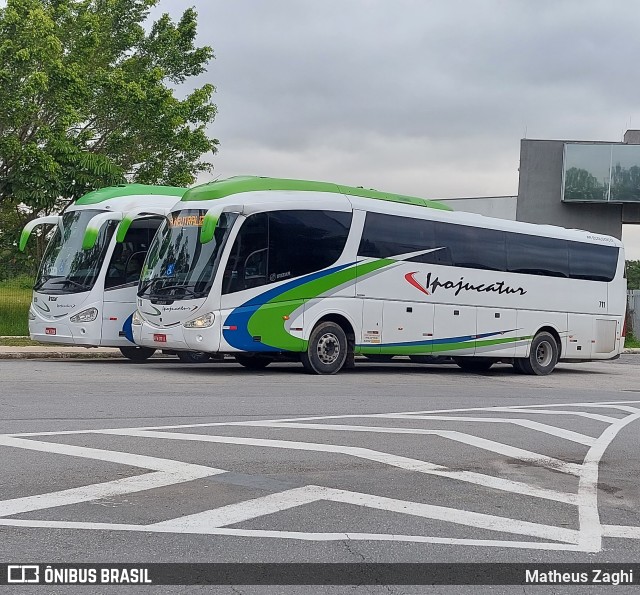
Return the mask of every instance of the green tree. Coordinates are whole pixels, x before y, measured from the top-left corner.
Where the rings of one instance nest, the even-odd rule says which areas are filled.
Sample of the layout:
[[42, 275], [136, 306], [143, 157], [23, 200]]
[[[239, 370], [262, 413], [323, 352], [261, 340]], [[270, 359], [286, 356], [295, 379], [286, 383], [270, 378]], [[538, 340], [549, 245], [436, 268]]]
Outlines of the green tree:
[[207, 136], [206, 127], [215, 118], [216, 108], [212, 102], [213, 86], [206, 84], [178, 97], [177, 88], [188, 79], [203, 73], [214, 52], [208, 47], [195, 47], [197, 16], [193, 9], [187, 9], [176, 23], [166, 14], [146, 28], [142, 27], [158, 0], [9, 0], [0, 11], [0, 211], [7, 217], [0, 220], [0, 250], [7, 249], [7, 242], [14, 242], [21, 226], [36, 215], [57, 210], [93, 189], [126, 181], [190, 186], [198, 174], [213, 169], [203, 156], [216, 152], [218, 141]]
[[626, 260], [626, 269], [627, 283], [628, 289], [640, 289], [640, 260]]

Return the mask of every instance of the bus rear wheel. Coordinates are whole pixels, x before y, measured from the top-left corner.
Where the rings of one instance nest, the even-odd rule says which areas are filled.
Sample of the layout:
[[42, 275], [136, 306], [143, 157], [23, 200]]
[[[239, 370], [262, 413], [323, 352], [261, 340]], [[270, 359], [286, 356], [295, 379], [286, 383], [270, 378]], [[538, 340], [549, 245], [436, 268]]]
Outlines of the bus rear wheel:
[[139, 362], [144, 361], [148, 359], [155, 353], [155, 349], [151, 348], [143, 347], [120, 347], [119, 349], [124, 357], [132, 361]]
[[331, 322], [324, 322], [317, 325], [312, 332], [309, 339], [307, 351], [301, 353], [301, 360], [306, 372], [322, 375], [329, 375], [337, 373], [344, 365], [347, 359], [348, 344], [345, 332], [338, 324]]
[[473, 372], [483, 372], [490, 369], [494, 362], [490, 358], [476, 357], [454, 357], [453, 360], [462, 370]]
[[517, 370], [530, 375], [547, 375], [551, 373], [556, 366], [559, 356], [559, 348], [555, 338], [549, 333], [544, 331], [537, 334], [532, 341], [529, 356], [518, 360], [514, 364]]
[[177, 351], [177, 356], [181, 362], [194, 364], [199, 363], [204, 363], [208, 362], [210, 358], [209, 354], [205, 352], [193, 351]]
[[254, 370], [258, 370], [266, 368], [273, 360], [271, 357], [262, 355], [236, 354], [234, 356], [237, 362], [244, 367], [248, 369]]

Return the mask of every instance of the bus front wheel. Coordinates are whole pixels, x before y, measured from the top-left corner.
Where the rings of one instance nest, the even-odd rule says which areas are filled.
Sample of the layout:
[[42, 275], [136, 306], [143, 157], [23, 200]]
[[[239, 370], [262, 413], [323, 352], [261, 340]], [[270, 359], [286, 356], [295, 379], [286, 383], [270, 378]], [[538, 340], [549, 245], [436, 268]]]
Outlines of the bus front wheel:
[[345, 364], [347, 357], [348, 342], [345, 332], [340, 326], [335, 323], [327, 321], [319, 324], [313, 331], [309, 339], [307, 351], [301, 353], [301, 360], [306, 372], [322, 375], [329, 375], [337, 373]]
[[132, 361], [139, 362], [144, 361], [148, 359], [155, 353], [155, 349], [151, 348], [143, 347], [120, 347], [119, 349], [124, 357]]
[[268, 356], [259, 355], [239, 354], [235, 354], [235, 358], [238, 363], [244, 367], [248, 369], [254, 370], [258, 370], [266, 368], [274, 360]]
[[549, 333], [544, 331], [537, 334], [532, 341], [529, 356], [518, 360], [514, 364], [517, 370], [530, 375], [547, 375], [551, 373], [557, 364], [559, 353], [558, 345], [554, 337]]

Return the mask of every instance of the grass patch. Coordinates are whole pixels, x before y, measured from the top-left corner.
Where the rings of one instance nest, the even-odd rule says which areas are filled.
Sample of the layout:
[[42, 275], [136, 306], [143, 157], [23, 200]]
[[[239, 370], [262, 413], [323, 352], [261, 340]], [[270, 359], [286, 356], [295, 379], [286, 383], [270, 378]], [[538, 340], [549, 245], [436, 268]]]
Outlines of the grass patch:
[[30, 340], [32, 339], [21, 337], [7, 337], [3, 338], [0, 338], [0, 347], [7, 347], [5, 346], [17, 347], [42, 346], [42, 343], [35, 341]]
[[28, 335], [28, 312], [32, 297], [32, 290], [33, 280], [27, 276], [22, 276], [7, 280], [0, 281], [0, 335], [19, 336]]
[[633, 335], [629, 334], [627, 334], [625, 338], [625, 348], [640, 348], [640, 340], [636, 339]]

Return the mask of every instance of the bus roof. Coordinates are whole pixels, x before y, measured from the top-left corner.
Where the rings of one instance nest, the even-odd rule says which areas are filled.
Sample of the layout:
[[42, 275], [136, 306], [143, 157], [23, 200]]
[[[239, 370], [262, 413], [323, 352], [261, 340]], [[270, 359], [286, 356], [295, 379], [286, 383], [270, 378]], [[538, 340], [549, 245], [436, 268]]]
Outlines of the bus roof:
[[169, 186], [162, 186], [138, 184], [123, 184], [121, 185], [103, 188], [90, 192], [84, 195], [76, 201], [75, 205], [93, 205], [117, 198], [140, 195], [153, 195], [176, 196], [176, 201], [186, 193], [186, 188], [182, 188]]
[[192, 188], [184, 194], [181, 201], [202, 201], [220, 199], [235, 194], [259, 191], [276, 191], [280, 190], [289, 191], [326, 192], [331, 193], [362, 197], [451, 211], [451, 207], [438, 202], [422, 198], [390, 193], [359, 187], [346, 186], [325, 182], [290, 179], [249, 176], [238, 176], [226, 179], [215, 181]]

